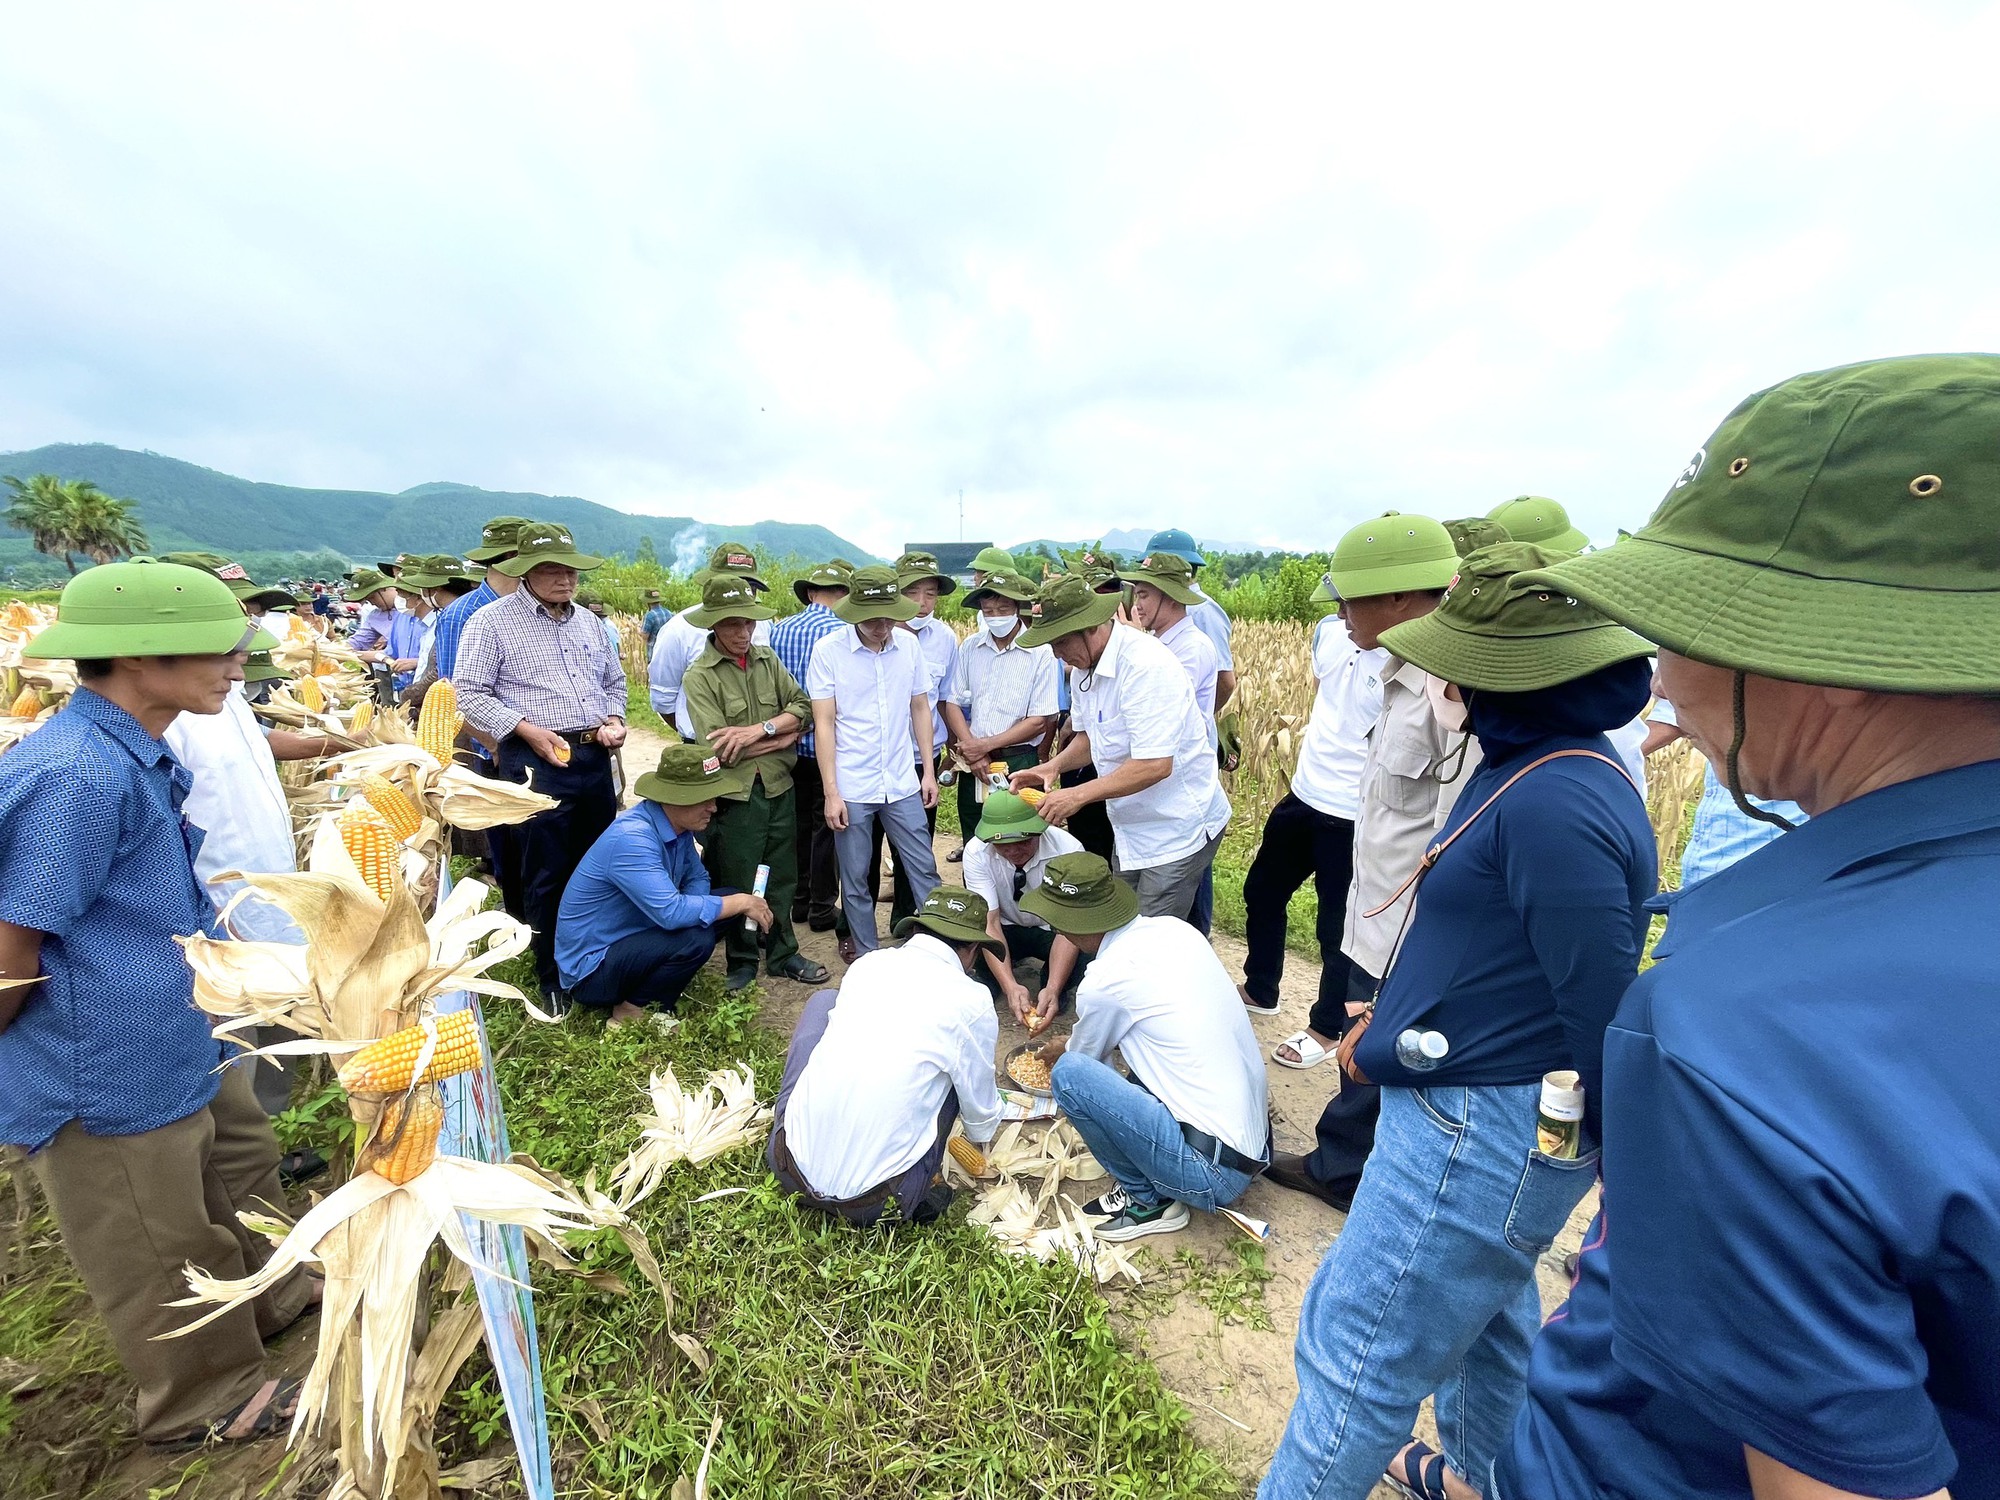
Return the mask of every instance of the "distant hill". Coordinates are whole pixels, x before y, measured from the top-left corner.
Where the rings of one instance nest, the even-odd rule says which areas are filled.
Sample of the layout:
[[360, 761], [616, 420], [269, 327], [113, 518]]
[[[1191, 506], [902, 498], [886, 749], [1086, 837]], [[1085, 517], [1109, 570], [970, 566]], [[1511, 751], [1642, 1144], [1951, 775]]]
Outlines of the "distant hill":
[[[634, 556], [648, 536], [661, 562], [675, 567], [677, 544], [685, 560], [724, 540], [744, 540], [774, 556], [816, 561], [839, 555], [860, 562], [880, 559], [824, 527], [768, 521], [721, 526], [684, 517], [634, 515], [576, 497], [493, 491], [451, 482], [426, 482], [394, 495], [364, 490], [308, 489], [242, 479], [162, 455], [101, 444], [58, 444], [24, 452], [0, 453], [0, 475], [54, 474], [65, 480], [90, 479], [109, 494], [139, 502], [141, 520], [156, 551], [199, 548], [228, 552], [333, 550], [352, 560], [375, 560], [401, 551], [451, 552], [475, 545], [483, 522], [492, 515], [512, 514], [565, 523], [587, 551]], [[10, 550], [26, 544], [18, 532], [0, 526]]]

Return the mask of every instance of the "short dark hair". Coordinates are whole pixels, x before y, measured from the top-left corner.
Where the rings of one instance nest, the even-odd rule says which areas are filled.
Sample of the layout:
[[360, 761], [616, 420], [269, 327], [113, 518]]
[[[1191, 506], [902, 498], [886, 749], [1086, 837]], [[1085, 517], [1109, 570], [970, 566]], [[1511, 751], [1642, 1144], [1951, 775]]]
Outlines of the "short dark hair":
[[109, 677], [114, 669], [112, 659], [80, 658], [74, 662], [80, 680], [87, 681], [99, 680]]

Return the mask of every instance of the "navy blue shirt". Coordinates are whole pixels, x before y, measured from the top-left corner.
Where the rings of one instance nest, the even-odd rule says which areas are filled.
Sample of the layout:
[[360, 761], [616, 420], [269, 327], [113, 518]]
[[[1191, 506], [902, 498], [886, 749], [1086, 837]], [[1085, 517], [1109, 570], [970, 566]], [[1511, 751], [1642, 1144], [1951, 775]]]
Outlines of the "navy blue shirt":
[[1994, 977], [1994, 937], [2000, 930], [2000, 760], [1894, 785], [1830, 810], [1674, 898], [1656, 962], [1631, 988], [1606, 1039], [1607, 1101], [1603, 1214], [1587, 1240], [1573, 1297], [1536, 1342], [1526, 1402], [1497, 1476], [1508, 1500], [1601, 1496], [1749, 1496], [1743, 1444], [1829, 1485], [1871, 1497], [1914, 1497], [1949, 1485], [1955, 1500], [2000, 1498], [2000, 984]]
[[132, 1135], [173, 1123], [206, 1106], [216, 1093], [221, 1049], [193, 1002], [192, 974], [174, 937], [214, 932], [215, 909], [196, 878], [193, 860], [202, 835], [180, 813], [192, 779], [165, 747], [124, 710], [84, 686], [54, 718], [0, 759], [0, 920], [45, 933], [39, 956], [45, 980], [31, 989], [16, 1019], [0, 1036], [0, 1141], [39, 1151], [72, 1119], [94, 1135]]
[[710, 878], [692, 833], [676, 833], [662, 805], [643, 800], [620, 815], [590, 849], [569, 880], [559, 907], [555, 951], [562, 984], [572, 988], [596, 969], [613, 943], [645, 931], [681, 929], [714, 923], [719, 917], [723, 899], [711, 893]]
[[[1601, 1038], [1637, 968], [1647, 922], [1644, 904], [1657, 890], [1657, 851], [1642, 797], [1615, 763], [1573, 756], [1536, 768], [1520, 780], [1446, 850], [1421, 884], [1408, 933], [1383, 985], [1372, 1024], [1357, 1047], [1356, 1062], [1372, 1081], [1393, 1086], [1525, 1084], [1553, 1070], [1574, 1068], [1582, 1075], [1593, 1133], [1602, 1091]], [[1467, 821], [1510, 777], [1539, 757], [1563, 749], [1589, 749], [1616, 761], [1603, 735], [1545, 737], [1523, 744], [1481, 743], [1488, 756], [1466, 781], [1441, 840]], [[1393, 1044], [1409, 1026], [1442, 1032], [1450, 1044], [1446, 1059], [1433, 1070], [1414, 1074], [1398, 1064]]]

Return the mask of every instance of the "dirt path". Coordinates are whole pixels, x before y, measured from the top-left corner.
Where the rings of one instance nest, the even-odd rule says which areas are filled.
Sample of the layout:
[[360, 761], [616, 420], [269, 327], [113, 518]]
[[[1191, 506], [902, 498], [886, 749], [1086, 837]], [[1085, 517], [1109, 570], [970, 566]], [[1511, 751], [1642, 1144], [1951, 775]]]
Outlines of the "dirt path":
[[[1281, 1435], [1296, 1392], [1292, 1344], [1306, 1288], [1346, 1216], [1314, 1199], [1259, 1180], [1235, 1207], [1272, 1225], [1264, 1259], [1270, 1276], [1261, 1296], [1270, 1328], [1256, 1328], [1248, 1318], [1220, 1316], [1190, 1290], [1176, 1297], [1116, 1294], [1124, 1327], [1160, 1368], [1166, 1383], [1191, 1408], [1199, 1437], [1249, 1482], [1261, 1475]], [[1338, 1082], [1331, 1061], [1306, 1072], [1267, 1063], [1277, 1152], [1311, 1151], [1315, 1121]], [[1162, 1261], [1190, 1252], [1212, 1276], [1228, 1276], [1242, 1269], [1230, 1242], [1242, 1234], [1220, 1217], [1197, 1214], [1187, 1231], [1143, 1242]], [[1317, 987], [1318, 966], [1294, 952], [1288, 955], [1278, 1015], [1252, 1018], [1265, 1054], [1304, 1025]], [[762, 1013], [768, 1024], [789, 1032], [812, 988], [789, 981], [764, 979]], [[655, 763], [665, 742], [657, 733], [634, 727], [624, 754], [629, 779]], [[837, 985], [844, 970], [833, 935], [798, 930], [801, 952], [827, 966]], [[1218, 932], [1212, 941], [1232, 979], [1241, 979], [1246, 949], [1242, 941]], [[1593, 1190], [1556, 1244], [1554, 1257], [1577, 1247], [1597, 1199]], [[1545, 1310], [1553, 1310], [1568, 1290], [1547, 1256], [1539, 1272]], [[946, 860], [957, 841], [940, 835], [935, 853], [947, 883], [962, 883], [961, 866]], [[1004, 1055], [1028, 1035], [1001, 1007], [999, 1052]], [[1184, 1280], [1182, 1273], [1169, 1268], [1153, 1279], [1159, 1284]], [[1434, 1440], [1427, 1408], [1419, 1429]], [[1371, 1500], [1395, 1500], [1385, 1484]], [[886, 932], [887, 900], [877, 912]]]

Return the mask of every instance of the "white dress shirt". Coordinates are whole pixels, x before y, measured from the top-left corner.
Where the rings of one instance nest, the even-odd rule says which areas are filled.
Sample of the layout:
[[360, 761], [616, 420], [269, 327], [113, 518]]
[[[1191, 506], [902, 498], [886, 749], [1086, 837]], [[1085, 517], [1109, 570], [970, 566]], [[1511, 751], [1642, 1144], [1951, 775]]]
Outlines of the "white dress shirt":
[[952, 700], [965, 710], [971, 734], [978, 739], [998, 735], [1029, 716], [1054, 716], [1059, 710], [1057, 684], [1060, 668], [1049, 645], [1025, 649], [1018, 643], [1025, 629], [1018, 629], [1006, 646], [998, 644], [983, 630], [976, 631], [958, 646]]
[[1382, 674], [1390, 658], [1386, 648], [1363, 650], [1355, 645], [1342, 620], [1331, 615], [1320, 621], [1313, 638], [1313, 668], [1318, 688], [1289, 790], [1307, 805], [1327, 815], [1353, 821], [1359, 814], [1361, 778], [1371, 731], [1381, 711], [1383, 697]]
[[1073, 728], [1088, 735], [1092, 763], [1101, 778], [1133, 760], [1172, 759], [1173, 768], [1167, 777], [1142, 791], [1103, 802], [1112, 825], [1120, 867], [1133, 870], [1155, 867], [1195, 854], [1228, 825], [1231, 807], [1220, 783], [1209, 727], [1200, 712], [1188, 676], [1171, 650], [1151, 635], [1116, 622], [1102, 655], [1090, 673], [1071, 671]]
[[906, 623], [907, 630], [915, 636], [922, 649], [927, 669], [926, 693], [931, 707], [933, 726], [932, 734], [934, 750], [947, 744], [947, 731], [938, 706], [941, 698], [956, 700], [955, 669], [959, 645], [959, 638], [949, 625], [934, 615], [918, 616]]
[[1197, 706], [1206, 720], [1211, 751], [1217, 747], [1218, 735], [1215, 719], [1215, 709], [1219, 658], [1214, 645], [1195, 623], [1191, 613], [1155, 637], [1172, 652], [1185, 670], [1194, 689]]
[[[1189, 617], [1215, 648], [1218, 656], [1219, 670], [1234, 672], [1232, 640], [1233, 622], [1225, 610], [1203, 594], [1198, 603], [1190, 607]], [[1201, 590], [1196, 585], [1194, 592], [1201, 595]]]
[[926, 693], [929, 670], [918, 637], [906, 631], [892, 631], [887, 645], [880, 653], [867, 648], [854, 625], [848, 625], [815, 643], [804, 688], [814, 702], [831, 700], [835, 707], [835, 781], [842, 800], [865, 804], [885, 804], [918, 794], [919, 784], [911, 699]]
[[[998, 912], [1004, 925], [1040, 928], [1049, 926], [1042, 918], [1021, 909], [1013, 893], [1016, 868], [992, 846], [974, 836], [965, 845], [962, 868], [966, 887], [985, 899], [989, 908]], [[1038, 888], [1048, 861], [1063, 854], [1082, 852], [1081, 842], [1064, 830], [1051, 827], [1039, 836], [1037, 851], [1025, 867], [1026, 891]]]
[[1258, 1043], [1238, 992], [1209, 941], [1179, 918], [1141, 916], [1107, 934], [1077, 989], [1076, 1020], [1067, 1049], [1103, 1061], [1116, 1048], [1130, 1069], [1179, 1121], [1216, 1137], [1249, 1158], [1262, 1157], [1270, 1134], [1267, 1073]]
[[[290, 811], [266, 737], [237, 683], [219, 713], [208, 715], [182, 713], [168, 726], [163, 738], [175, 758], [190, 772], [194, 783], [182, 809], [188, 821], [206, 834], [195, 862], [196, 873], [219, 910], [245, 886], [239, 881], [209, 884], [214, 874], [233, 869], [249, 874], [290, 874], [297, 869]], [[305, 936], [282, 909], [254, 894], [238, 906], [230, 919], [241, 936], [255, 940], [302, 943]]]
[[823, 1033], [789, 1097], [783, 1123], [787, 1146], [802, 1176], [821, 1198], [850, 1199], [907, 1171], [932, 1147], [947, 1092], [955, 1089], [965, 1135], [977, 1144], [991, 1140], [1002, 1111], [996, 1080], [998, 1023], [990, 994], [965, 973], [953, 950], [938, 938], [920, 932], [898, 947], [871, 951], [849, 967]]
[[[648, 666], [649, 698], [656, 713], [675, 726], [685, 740], [695, 739], [695, 727], [682, 699], [681, 686], [688, 669], [709, 643], [709, 631], [687, 621], [687, 614], [702, 606], [698, 604], [669, 617], [656, 636]], [[769, 645], [771, 621], [757, 621], [752, 632], [753, 645]]]

